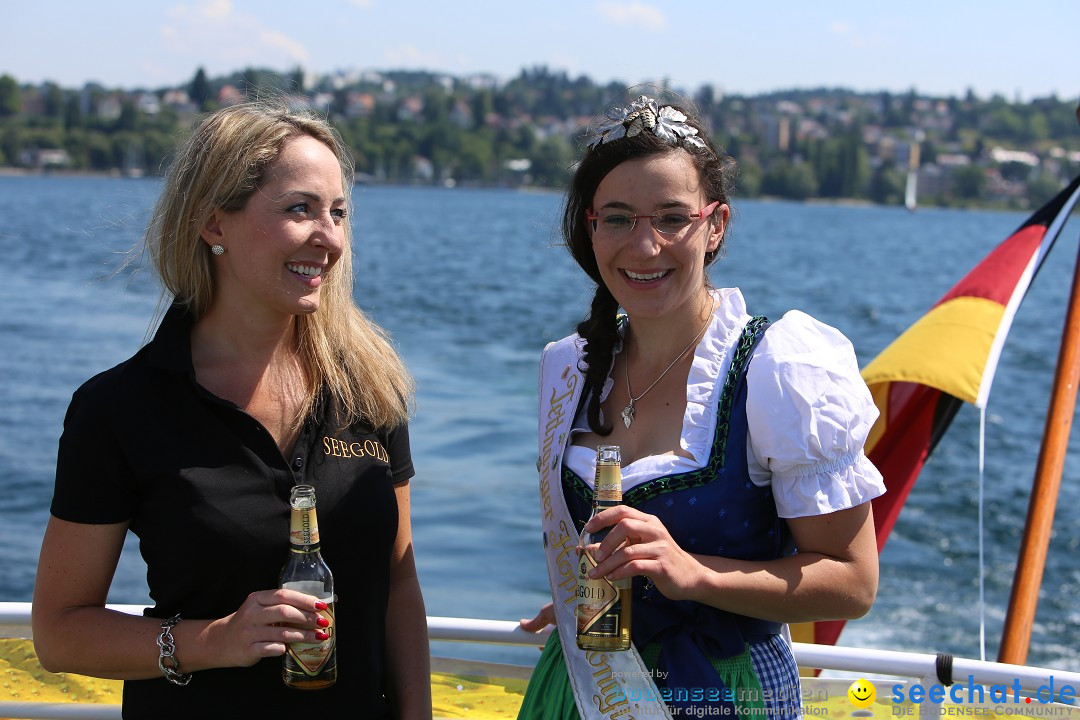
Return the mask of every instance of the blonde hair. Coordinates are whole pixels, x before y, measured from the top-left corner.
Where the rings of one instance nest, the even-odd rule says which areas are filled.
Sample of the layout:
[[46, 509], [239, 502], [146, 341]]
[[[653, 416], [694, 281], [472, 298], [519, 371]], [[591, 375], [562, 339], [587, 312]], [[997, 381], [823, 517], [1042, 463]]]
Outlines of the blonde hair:
[[[340, 163], [343, 190], [350, 210], [354, 168], [351, 154], [331, 125], [317, 115], [263, 102], [239, 104], [218, 111], [205, 118], [178, 151], [170, 167], [145, 238], [146, 249], [166, 291], [198, 320], [210, 306], [214, 290], [210, 251], [199, 232], [215, 210], [240, 211], [258, 187], [267, 167], [277, 158], [286, 140], [307, 135], [329, 146]], [[385, 331], [366, 317], [353, 300], [352, 235], [348, 222], [342, 255], [322, 284], [320, 306], [315, 313], [295, 317], [299, 357], [308, 381], [307, 394], [300, 418], [316, 411], [325, 387], [339, 421], [347, 425], [363, 419], [377, 428], [393, 427], [407, 421], [413, 398], [413, 381]]]

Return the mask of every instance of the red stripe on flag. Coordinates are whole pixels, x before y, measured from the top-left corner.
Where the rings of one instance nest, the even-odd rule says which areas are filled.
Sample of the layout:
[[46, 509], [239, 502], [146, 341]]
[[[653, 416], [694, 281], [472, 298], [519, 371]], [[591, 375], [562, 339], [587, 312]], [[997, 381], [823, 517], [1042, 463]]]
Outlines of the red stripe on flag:
[[951, 299], [964, 296], [986, 298], [1007, 306], [1020, 278], [1046, 233], [1047, 227], [1039, 224], [1025, 226], [1004, 241], [947, 293], [935, 306], [940, 305]]
[[[872, 501], [877, 545], [880, 553], [921, 470], [936, 443], [951, 421], [959, 402], [935, 389], [921, 384], [894, 382], [888, 388], [888, 415], [884, 434], [867, 455], [881, 472], [888, 491]], [[814, 643], [835, 645], [846, 621], [819, 621], [814, 623]]]
[[897, 410], [887, 420], [885, 433], [869, 454], [869, 458], [881, 472], [886, 484], [887, 492], [873, 500], [873, 512], [879, 554], [918, 475], [930, 452], [937, 406], [941, 392], [928, 386], [909, 383], [891, 383], [889, 389], [889, 410]]

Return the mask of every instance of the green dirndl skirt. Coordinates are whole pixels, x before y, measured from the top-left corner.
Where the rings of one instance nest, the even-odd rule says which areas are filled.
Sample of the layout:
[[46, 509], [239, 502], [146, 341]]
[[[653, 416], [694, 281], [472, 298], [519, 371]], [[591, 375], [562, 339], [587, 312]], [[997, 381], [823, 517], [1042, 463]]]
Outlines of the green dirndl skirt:
[[[566, 666], [557, 627], [549, 636], [531, 676], [518, 715], [518, 720], [580, 720]], [[743, 653], [734, 657], [721, 660], [710, 659], [711, 663], [723, 680], [725, 687], [749, 692], [736, 692], [735, 704], [740, 711], [746, 709], [749, 717], [761, 717], [765, 707], [764, 696], [759, 679], [755, 671], [750, 651], [746, 649]], [[651, 644], [641, 651], [642, 662], [651, 670], [655, 670], [660, 650], [659, 644]]]
[[518, 715], [518, 720], [580, 720], [564, 659], [557, 627], [549, 636], [541, 655], [531, 675]]

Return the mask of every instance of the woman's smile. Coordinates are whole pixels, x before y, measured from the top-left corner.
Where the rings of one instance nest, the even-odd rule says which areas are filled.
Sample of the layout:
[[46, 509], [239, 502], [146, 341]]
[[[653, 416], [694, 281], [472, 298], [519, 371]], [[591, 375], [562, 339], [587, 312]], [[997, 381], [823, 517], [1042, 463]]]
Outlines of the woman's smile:
[[695, 219], [677, 232], [663, 233], [645, 217], [674, 215], [692, 218], [708, 203], [691, 155], [680, 149], [663, 154], [625, 161], [612, 169], [597, 186], [592, 202], [597, 213], [617, 216], [624, 213], [635, 216], [636, 222], [624, 229], [612, 224], [595, 226], [592, 236], [592, 247], [601, 276], [614, 297], [632, 318], [658, 318], [700, 308], [705, 290], [704, 256], [719, 245], [722, 232], [710, 218]]

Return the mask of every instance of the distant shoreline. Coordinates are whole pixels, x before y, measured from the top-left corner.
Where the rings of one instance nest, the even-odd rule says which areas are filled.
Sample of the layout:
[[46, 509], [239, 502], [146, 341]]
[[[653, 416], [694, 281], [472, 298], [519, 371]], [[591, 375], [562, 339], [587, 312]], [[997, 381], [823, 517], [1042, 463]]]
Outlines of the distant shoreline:
[[[49, 176], [78, 177], [98, 178], [107, 177], [126, 177], [123, 172], [117, 169], [109, 171], [72, 170], [60, 169], [50, 169], [46, 170], [5, 166], [0, 166], [0, 177], [26, 177]], [[154, 175], [142, 175], [131, 179], [139, 179], [143, 177], [158, 177]]]
[[[67, 170], [55, 169], [45, 170], [11, 167], [0, 167], [0, 177], [65, 177], [112, 178], [138, 180], [147, 179], [160, 179], [164, 176], [150, 174], [138, 176], [129, 176], [117, 169], [109, 171]], [[564, 190], [539, 186], [508, 187], [496, 185], [477, 185], [470, 183], [450, 187], [413, 183], [358, 182], [353, 186], [357, 188], [376, 187], [415, 187], [448, 190], [506, 190], [516, 192], [548, 194], [560, 194]], [[870, 200], [861, 198], [809, 198], [802, 200], [794, 200], [777, 196], [762, 195], [752, 198], [737, 196], [731, 197], [736, 206], [740, 201], [749, 200], [761, 202], [789, 202], [810, 205], [849, 207], [894, 207], [877, 204]], [[931, 203], [921, 207], [927, 209], [986, 210], [1022, 211], [1022, 209], [1011, 208], [990, 204], [980, 204], [966, 205], [961, 204], [945, 205]]]

